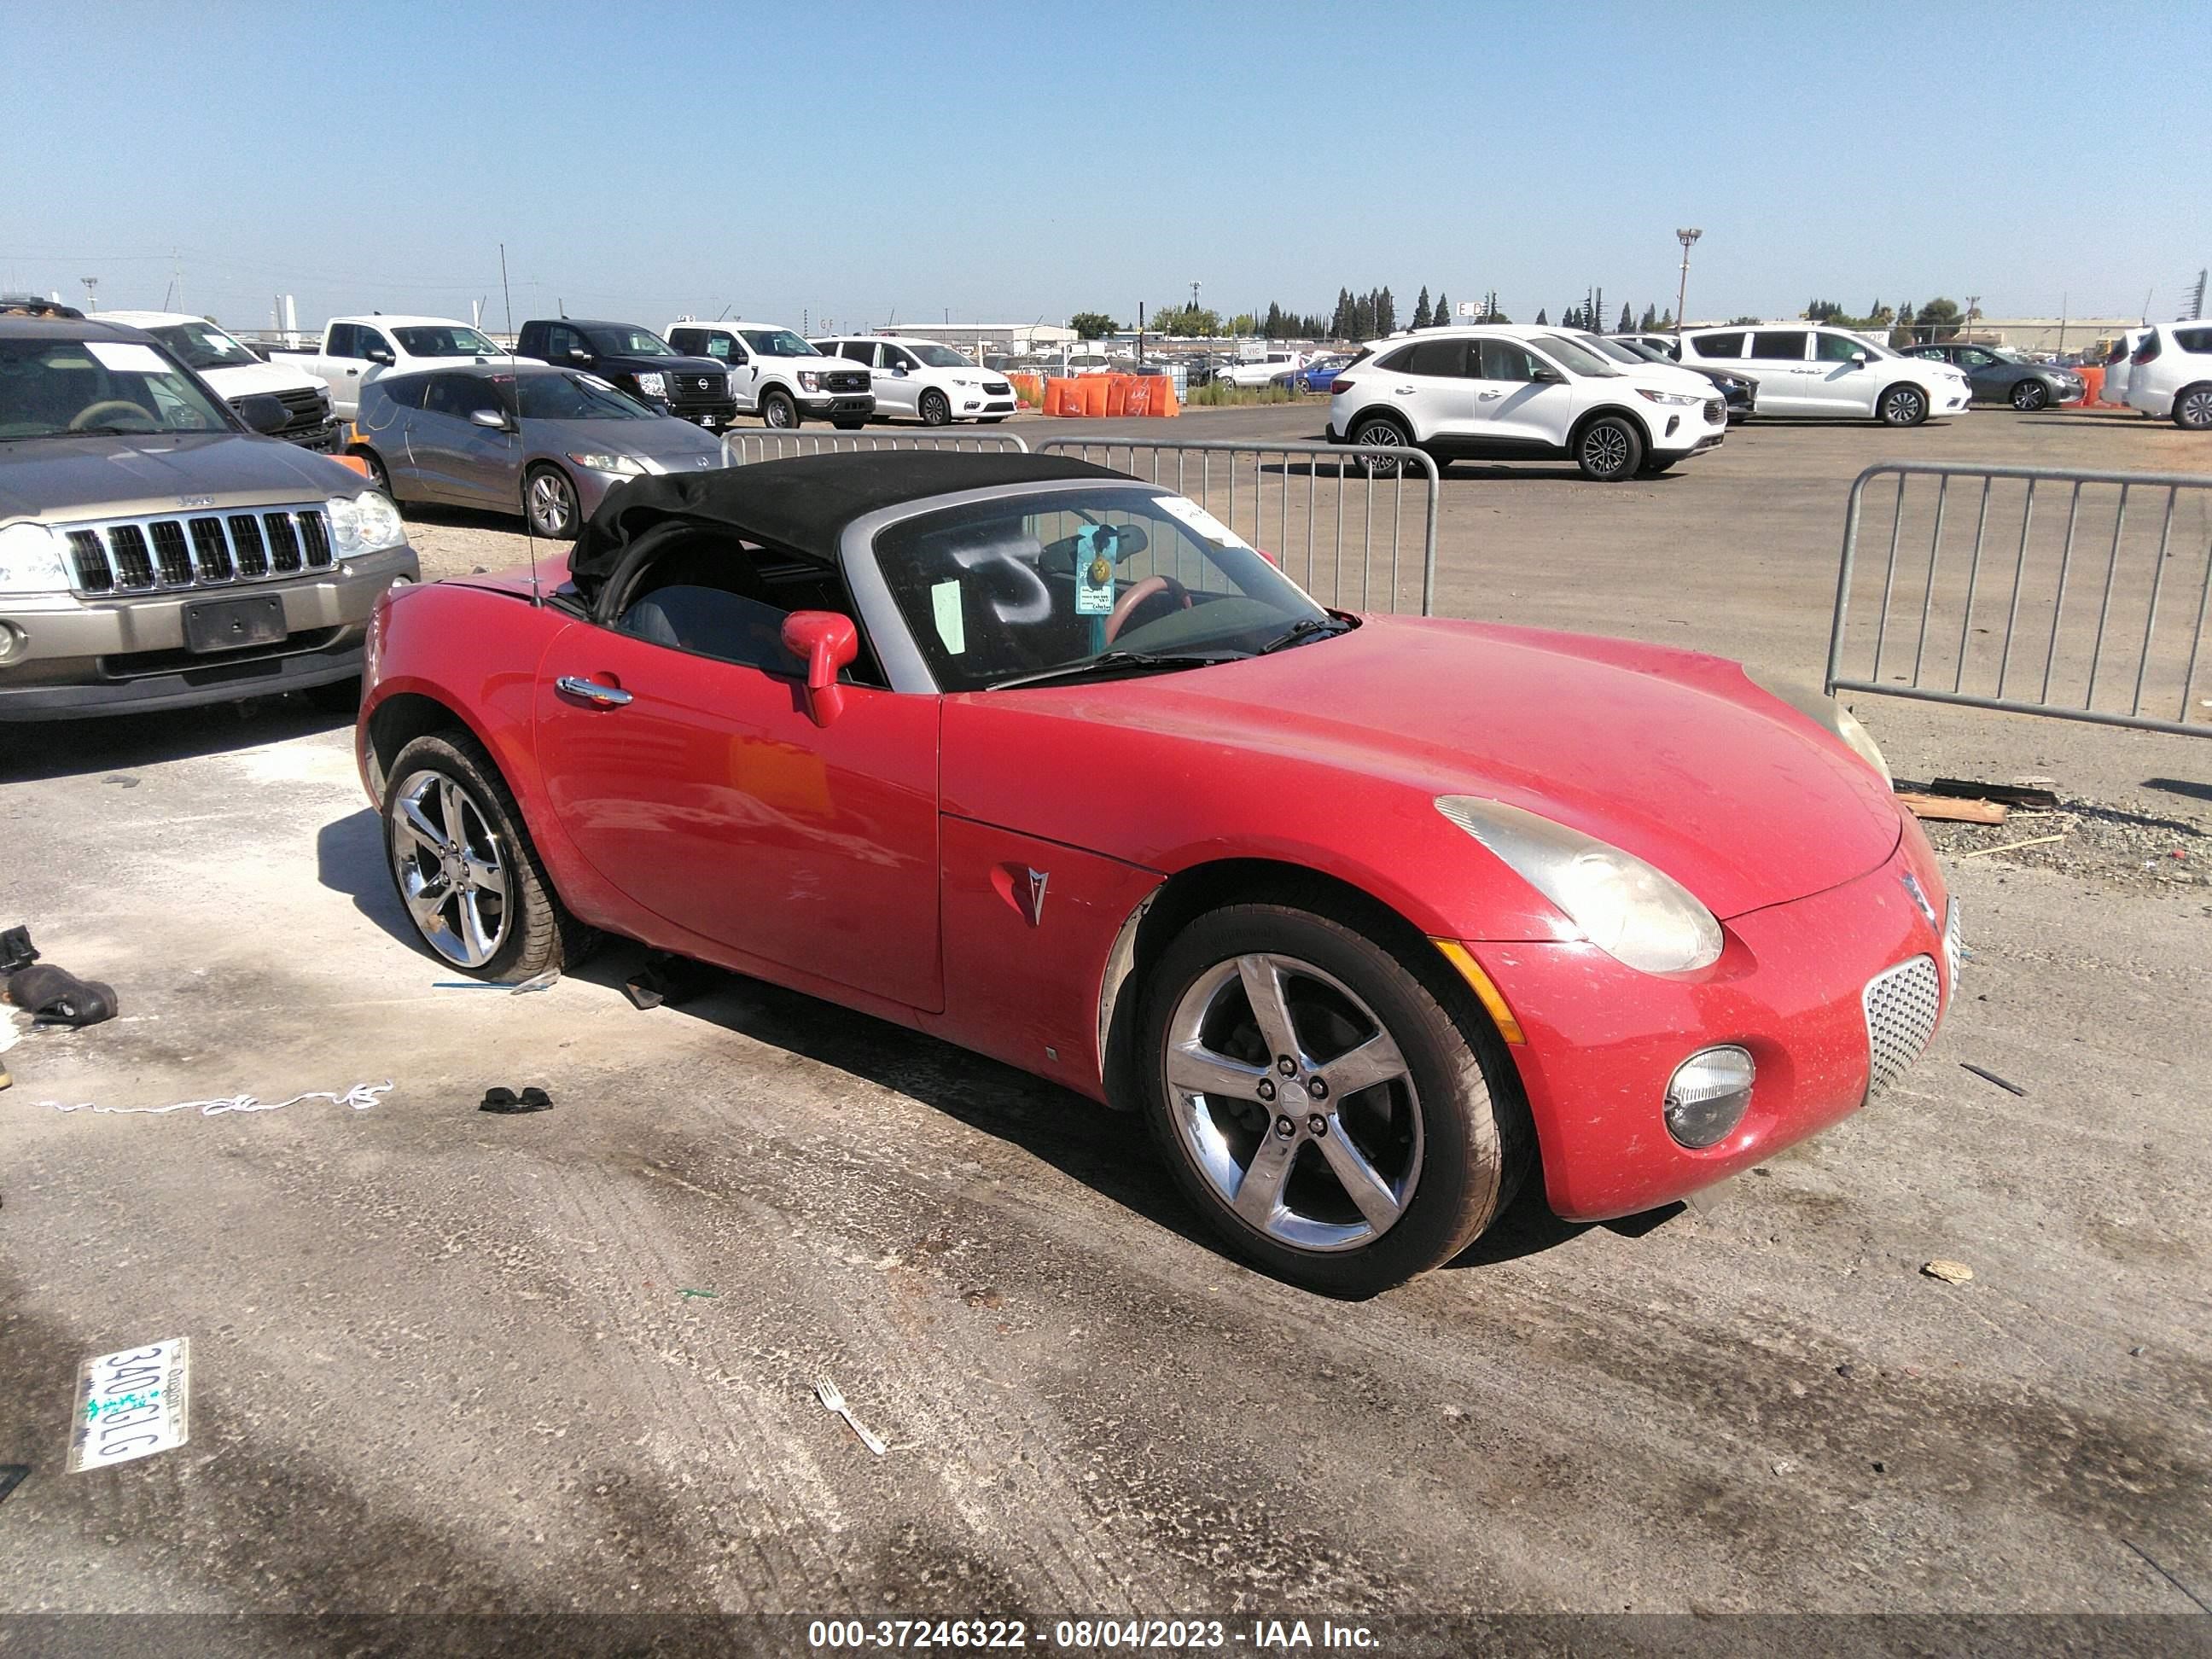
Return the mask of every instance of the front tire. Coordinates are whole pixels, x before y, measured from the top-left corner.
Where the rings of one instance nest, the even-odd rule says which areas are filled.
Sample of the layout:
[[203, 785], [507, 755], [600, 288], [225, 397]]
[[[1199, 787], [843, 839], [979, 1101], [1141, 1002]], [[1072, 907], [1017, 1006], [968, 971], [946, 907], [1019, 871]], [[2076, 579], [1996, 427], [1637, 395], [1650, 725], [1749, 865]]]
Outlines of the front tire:
[[542, 464], [531, 469], [525, 480], [523, 495], [525, 516], [536, 534], [556, 540], [573, 540], [580, 532], [581, 518], [574, 484], [558, 467]]
[[1603, 416], [1588, 423], [1575, 442], [1575, 459], [1584, 477], [1595, 482], [1611, 483], [1632, 478], [1643, 466], [1644, 449], [1642, 435], [1629, 419], [1617, 416]]
[[918, 412], [922, 424], [930, 427], [941, 427], [950, 423], [952, 417], [949, 399], [940, 392], [931, 390], [924, 392], [919, 401]]
[[1146, 988], [1139, 1074], [1144, 1109], [1157, 1144], [1185, 1193], [1234, 1249], [1277, 1276], [1331, 1295], [1369, 1296], [1450, 1260], [1484, 1231], [1515, 1194], [1534, 1138], [1510, 1066], [1486, 1032], [1472, 1040], [1431, 987], [1391, 950], [1350, 926], [1312, 912], [1271, 904], [1243, 904], [1194, 921], [1164, 952]]
[[2045, 409], [2051, 400], [2049, 388], [2039, 380], [2029, 379], [2017, 382], [2012, 389], [2009, 399], [2012, 407], [2021, 412], [2033, 412]]
[[2212, 430], [2212, 382], [2185, 387], [2176, 395], [2171, 413], [2172, 422], [2182, 429], [2198, 432]]
[[795, 402], [788, 393], [780, 389], [773, 389], [763, 396], [760, 405], [763, 424], [769, 428], [781, 430], [797, 429], [800, 423], [800, 416]]
[[386, 861], [400, 900], [422, 943], [444, 963], [485, 981], [512, 984], [581, 963], [597, 939], [592, 931], [570, 917], [555, 893], [507, 787], [485, 750], [465, 732], [453, 731], [419, 738], [404, 745], [389, 768], [382, 812]]
[[1876, 414], [1881, 423], [1893, 427], [1911, 427], [1923, 423], [1929, 417], [1929, 400], [1920, 388], [1908, 384], [1892, 386], [1884, 392], [1878, 402]]
[[356, 447], [347, 451], [348, 454], [362, 461], [368, 470], [368, 483], [398, 504], [398, 498], [392, 489], [389, 471], [380, 457], [374, 451], [365, 447]]

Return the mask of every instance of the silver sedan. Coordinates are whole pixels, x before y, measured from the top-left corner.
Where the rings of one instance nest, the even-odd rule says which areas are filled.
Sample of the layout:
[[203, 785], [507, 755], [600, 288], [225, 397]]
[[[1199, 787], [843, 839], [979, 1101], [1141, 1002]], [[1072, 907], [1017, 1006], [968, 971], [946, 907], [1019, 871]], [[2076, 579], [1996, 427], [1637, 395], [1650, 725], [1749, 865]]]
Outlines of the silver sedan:
[[632, 476], [715, 469], [731, 464], [723, 441], [687, 421], [661, 415], [590, 373], [559, 368], [471, 363], [414, 374], [382, 376], [363, 386], [355, 434], [347, 451], [365, 459], [376, 482], [397, 500], [523, 512], [537, 533], [553, 538], [572, 538], [613, 485]]

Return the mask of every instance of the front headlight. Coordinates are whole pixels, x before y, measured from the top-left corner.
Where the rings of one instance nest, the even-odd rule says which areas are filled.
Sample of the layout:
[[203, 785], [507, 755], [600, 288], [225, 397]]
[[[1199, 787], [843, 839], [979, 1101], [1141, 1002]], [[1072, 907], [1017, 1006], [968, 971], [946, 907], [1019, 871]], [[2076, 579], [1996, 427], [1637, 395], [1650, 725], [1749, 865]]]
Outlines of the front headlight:
[[0, 593], [66, 592], [71, 586], [64, 540], [59, 534], [43, 524], [18, 523], [0, 530]]
[[634, 378], [640, 392], [653, 397], [665, 397], [666, 389], [665, 375], [658, 372], [643, 372], [636, 374]]
[[380, 492], [371, 489], [354, 497], [333, 496], [325, 501], [325, 508], [331, 525], [335, 550], [341, 557], [397, 545], [404, 540], [401, 518], [394, 504]]
[[815, 371], [799, 371], [796, 377], [802, 389], [809, 392], [815, 392], [820, 390], [821, 373]]
[[630, 456], [605, 453], [571, 453], [567, 458], [579, 466], [592, 471], [611, 473], [620, 476], [642, 476], [649, 470], [639, 460]]
[[1638, 392], [1646, 399], [1662, 405], [1687, 406], [1700, 404], [1705, 400], [1698, 396], [1674, 392], [1659, 392], [1638, 386]]
[[1442, 796], [1433, 803], [1446, 818], [1472, 836], [1571, 920], [1588, 939], [1629, 967], [1654, 975], [1695, 970], [1717, 961], [1724, 943], [1719, 924], [1708, 909], [1669, 876], [1619, 848], [1524, 810], [1476, 796]]
[[1766, 678], [1746, 670], [1746, 677], [1756, 686], [1810, 718], [1838, 738], [1880, 775], [1887, 787], [1893, 781], [1884, 756], [1862, 723], [1842, 705], [1809, 684], [1799, 681]]

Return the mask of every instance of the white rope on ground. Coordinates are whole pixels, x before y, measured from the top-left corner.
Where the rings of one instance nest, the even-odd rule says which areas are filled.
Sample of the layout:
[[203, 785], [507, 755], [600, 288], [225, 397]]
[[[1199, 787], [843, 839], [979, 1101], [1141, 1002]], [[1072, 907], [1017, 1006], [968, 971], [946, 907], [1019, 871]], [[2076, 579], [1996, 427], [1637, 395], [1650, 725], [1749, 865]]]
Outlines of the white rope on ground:
[[310, 1099], [325, 1099], [361, 1112], [374, 1106], [396, 1086], [392, 1080], [378, 1085], [358, 1083], [342, 1094], [330, 1091], [309, 1091], [280, 1102], [266, 1103], [246, 1093], [226, 1098], [181, 1102], [159, 1107], [112, 1107], [88, 1103], [68, 1104], [52, 1101], [39, 1103], [43, 1106], [64, 1113], [88, 1110], [100, 1115], [164, 1115], [184, 1110], [197, 1110], [205, 1117], [235, 1112], [262, 1112], [276, 1110]]

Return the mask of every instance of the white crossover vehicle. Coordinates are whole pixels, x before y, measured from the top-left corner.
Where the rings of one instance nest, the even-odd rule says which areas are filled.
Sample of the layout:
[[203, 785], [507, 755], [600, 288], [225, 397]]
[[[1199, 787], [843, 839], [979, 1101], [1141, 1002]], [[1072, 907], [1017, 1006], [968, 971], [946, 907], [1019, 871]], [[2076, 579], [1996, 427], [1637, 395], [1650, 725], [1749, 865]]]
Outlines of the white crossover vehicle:
[[1216, 381], [1233, 386], [1252, 388], [1287, 381], [1306, 367], [1310, 360], [1305, 354], [1279, 350], [1270, 351], [1259, 357], [1231, 362], [1215, 375]]
[[[1371, 343], [1334, 380], [1328, 434], [1332, 442], [1375, 447], [1418, 446], [1442, 467], [1454, 459], [1571, 459], [1588, 478], [1608, 483], [1663, 471], [1685, 457], [1721, 445], [1727, 431], [1723, 400], [1707, 382], [1692, 391], [1679, 369], [1616, 364], [1559, 331], [1530, 325], [1486, 325], [1427, 330]], [[1370, 470], [1387, 470], [1393, 463], [1369, 463]]]
[[201, 378], [235, 410], [248, 396], [272, 396], [284, 405], [289, 419], [271, 434], [321, 453], [334, 453], [339, 435], [328, 392], [320, 380], [295, 366], [267, 362], [224, 330], [198, 315], [163, 312], [112, 311], [100, 313], [100, 320], [149, 332]]
[[2126, 399], [2130, 406], [2153, 418], [2171, 418], [2176, 425], [2190, 431], [2212, 431], [2212, 321], [2194, 321], [2152, 326], [2132, 354]]
[[878, 335], [827, 338], [814, 342], [820, 349], [871, 368], [878, 417], [915, 419], [932, 427], [961, 420], [994, 423], [1013, 413], [1018, 406], [1012, 386], [1001, 374], [979, 368], [963, 354], [935, 342], [905, 337]]
[[2133, 356], [2149, 337], [2152, 331], [2148, 326], [2125, 330], [2118, 338], [2105, 364], [2105, 376], [2100, 398], [2103, 403], [2116, 405], [2129, 405]]
[[685, 319], [668, 326], [663, 336], [678, 353], [726, 363], [730, 392], [739, 412], [757, 414], [771, 428], [795, 428], [806, 418], [828, 420], [842, 431], [860, 428], [878, 409], [868, 374], [826, 354], [788, 327], [742, 321], [707, 323]]
[[1933, 415], [1952, 415], [1966, 409], [1971, 399], [1970, 384], [1962, 371], [1941, 362], [1904, 357], [1861, 335], [1832, 326], [1799, 323], [1776, 325], [1708, 327], [1683, 333], [1683, 362], [1717, 366], [1747, 375], [1757, 382], [1756, 415], [1876, 420], [1891, 426], [1916, 426]]

